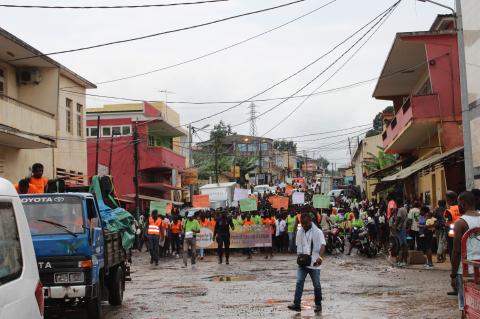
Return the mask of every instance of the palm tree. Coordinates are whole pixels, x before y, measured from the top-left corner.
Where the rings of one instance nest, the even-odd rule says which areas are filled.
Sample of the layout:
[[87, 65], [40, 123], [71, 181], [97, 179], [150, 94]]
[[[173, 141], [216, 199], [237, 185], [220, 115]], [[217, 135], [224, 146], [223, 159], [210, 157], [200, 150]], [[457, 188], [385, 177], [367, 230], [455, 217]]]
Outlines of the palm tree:
[[395, 163], [397, 159], [396, 155], [388, 154], [386, 154], [384, 148], [377, 145], [378, 151], [377, 155], [375, 155], [370, 152], [366, 153], [372, 158], [367, 158], [363, 160], [363, 167], [367, 169], [368, 172], [371, 172], [379, 170], [389, 166], [395, 164]]

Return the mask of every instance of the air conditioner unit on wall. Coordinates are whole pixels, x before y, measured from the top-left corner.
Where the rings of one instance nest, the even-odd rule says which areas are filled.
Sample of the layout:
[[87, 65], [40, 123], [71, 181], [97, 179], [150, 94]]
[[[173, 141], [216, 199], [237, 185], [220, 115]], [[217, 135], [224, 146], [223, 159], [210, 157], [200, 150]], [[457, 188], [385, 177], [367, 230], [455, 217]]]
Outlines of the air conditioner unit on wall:
[[33, 68], [28, 68], [24, 69], [20, 69], [17, 73], [17, 80], [19, 84], [39, 84], [41, 80], [41, 74], [39, 69]]

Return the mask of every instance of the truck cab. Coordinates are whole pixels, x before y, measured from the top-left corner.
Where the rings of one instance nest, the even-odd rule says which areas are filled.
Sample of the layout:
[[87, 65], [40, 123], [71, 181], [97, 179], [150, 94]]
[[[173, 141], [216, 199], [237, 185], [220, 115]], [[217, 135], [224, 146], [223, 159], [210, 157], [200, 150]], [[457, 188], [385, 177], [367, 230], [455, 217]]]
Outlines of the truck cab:
[[90, 318], [101, 318], [101, 301], [108, 299], [111, 305], [118, 305], [122, 303], [125, 280], [125, 252], [121, 245], [121, 239], [119, 234], [110, 232], [102, 227], [102, 220], [95, 197], [89, 193], [55, 193], [51, 194], [22, 195], [21, 199], [28, 221], [32, 237], [45, 299], [45, 308], [84, 305]]

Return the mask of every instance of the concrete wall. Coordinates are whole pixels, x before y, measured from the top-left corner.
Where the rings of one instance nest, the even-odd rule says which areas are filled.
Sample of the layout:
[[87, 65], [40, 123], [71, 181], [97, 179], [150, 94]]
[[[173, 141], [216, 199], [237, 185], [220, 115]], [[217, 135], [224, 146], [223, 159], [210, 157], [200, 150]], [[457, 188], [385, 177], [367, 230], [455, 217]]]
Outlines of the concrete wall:
[[18, 85], [18, 99], [26, 103], [30, 104], [47, 111], [55, 114], [57, 110], [58, 87], [59, 81], [59, 68], [39, 68], [41, 75], [41, 81], [37, 84], [28, 84], [24, 85], [22, 84]]
[[38, 161], [44, 165], [44, 175], [48, 178], [54, 178], [53, 159], [53, 149], [43, 149], [25, 150], [8, 147], [0, 145], [0, 176], [9, 180], [13, 183], [17, 182], [21, 179], [30, 176], [31, 166]]
[[[87, 174], [87, 156], [86, 129], [86, 99], [84, 94], [77, 94], [68, 92], [60, 91], [58, 102], [57, 133], [57, 147], [55, 150], [55, 169], [59, 168], [69, 171], [73, 171], [77, 173], [81, 173], [86, 176]], [[64, 76], [60, 76], [60, 87], [69, 87], [68, 90], [80, 93], [85, 93], [85, 88], [73, 87], [79, 85]], [[66, 126], [66, 98], [72, 100], [72, 132], [68, 134]], [[82, 131], [81, 136], [77, 135], [77, 103], [82, 105], [81, 122], [80, 122]], [[87, 178], [84, 178], [84, 182], [87, 183]]]

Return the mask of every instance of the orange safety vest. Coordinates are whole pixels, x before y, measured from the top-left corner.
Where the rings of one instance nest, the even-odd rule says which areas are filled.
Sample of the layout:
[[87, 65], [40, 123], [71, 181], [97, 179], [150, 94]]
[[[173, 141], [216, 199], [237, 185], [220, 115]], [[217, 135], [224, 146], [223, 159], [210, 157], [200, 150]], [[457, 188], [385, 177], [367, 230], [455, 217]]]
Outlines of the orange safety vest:
[[275, 219], [273, 218], [263, 218], [261, 221], [262, 224], [265, 225], [270, 225], [271, 230], [271, 234], [273, 235], [275, 234], [275, 230], [273, 226], [275, 225]]
[[149, 235], [156, 235], [160, 236], [160, 228], [162, 225], [163, 224], [161, 219], [159, 217], [155, 222], [154, 220], [151, 216], [149, 219], [148, 233], [147, 231], [148, 236]]
[[454, 227], [455, 222], [461, 217], [461, 215], [459, 211], [458, 205], [452, 205], [454, 206], [450, 206], [444, 213], [444, 217], [446, 221], [447, 219], [447, 211], [450, 212], [451, 216], [452, 216], [452, 220], [446, 222], [446, 227], [447, 225], [449, 229], [448, 233], [448, 236], [452, 238], [455, 236]]
[[170, 227], [171, 227], [171, 233], [175, 234], [179, 234], [181, 232], [182, 224], [180, 220], [177, 220], [177, 222], [172, 223]]
[[250, 219], [250, 220], [245, 219], [243, 222], [243, 225], [255, 225], [255, 222], [254, 221]]
[[208, 227], [210, 223], [208, 219], [206, 219], [203, 221], [200, 220], [200, 226], [203, 227]]

